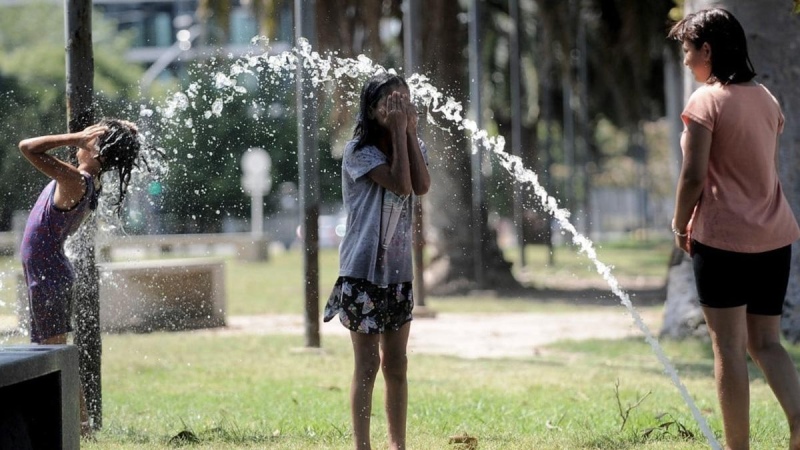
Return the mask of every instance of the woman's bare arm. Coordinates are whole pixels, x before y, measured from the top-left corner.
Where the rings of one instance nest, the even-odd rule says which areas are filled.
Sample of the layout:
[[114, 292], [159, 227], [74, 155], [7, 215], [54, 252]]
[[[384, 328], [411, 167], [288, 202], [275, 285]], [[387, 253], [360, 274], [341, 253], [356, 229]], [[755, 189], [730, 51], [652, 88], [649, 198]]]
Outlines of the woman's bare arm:
[[[676, 203], [673, 221], [673, 225], [678, 232], [689, 234], [687, 228], [703, 190], [707, 175], [712, 135], [711, 131], [699, 124], [690, 120], [687, 124], [681, 142], [684, 151], [682, 166], [677, 185], [676, 194]], [[678, 246], [689, 252], [689, 236], [678, 236]]]

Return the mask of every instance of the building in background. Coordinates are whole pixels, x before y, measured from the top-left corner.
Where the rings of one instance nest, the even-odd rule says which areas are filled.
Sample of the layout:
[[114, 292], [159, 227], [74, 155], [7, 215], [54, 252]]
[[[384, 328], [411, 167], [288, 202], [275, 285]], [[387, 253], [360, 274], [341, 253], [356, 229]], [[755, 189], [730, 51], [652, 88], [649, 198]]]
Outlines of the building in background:
[[[144, 89], [157, 77], [179, 77], [183, 63], [207, 54], [209, 50], [203, 46], [203, 36], [204, 24], [199, 23], [196, 15], [199, 1], [193, 0], [93, 0], [93, 6], [107, 19], [116, 23], [119, 30], [130, 33], [133, 38], [132, 47], [127, 56], [128, 60], [142, 65], [146, 70], [142, 82]], [[258, 23], [247, 1], [231, 0], [231, 10], [229, 16], [229, 33], [222, 53], [226, 55], [240, 56], [252, 51], [252, 39], [258, 35]], [[274, 21], [277, 28], [272, 35], [277, 37], [277, 42], [272, 42], [273, 50], [282, 51], [289, 47], [281, 42], [292, 42], [292, 8], [284, 7]]]

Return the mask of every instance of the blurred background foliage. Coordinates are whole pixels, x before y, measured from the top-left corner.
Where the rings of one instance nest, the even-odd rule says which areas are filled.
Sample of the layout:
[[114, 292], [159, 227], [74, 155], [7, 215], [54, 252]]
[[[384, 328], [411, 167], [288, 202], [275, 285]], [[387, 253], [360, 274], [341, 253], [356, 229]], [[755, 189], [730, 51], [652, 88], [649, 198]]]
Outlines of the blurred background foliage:
[[[237, 101], [227, 103], [222, 115], [204, 115], [216, 98], [213, 73], [227, 73], [234, 60], [222, 52], [182, 64], [175, 78], [158, 78], [144, 94], [139, 87], [145, 68], [125, 60], [135, 37], [98, 11], [93, 17], [97, 116], [118, 116], [140, 121], [152, 141], [165, 152], [170, 169], [157, 187], [137, 186], [131, 204], [140, 209], [128, 217], [128, 232], [146, 232], [147, 212], [158, 214], [162, 232], [213, 232], [242, 229], [249, 213], [249, 200], [240, 186], [240, 156], [249, 147], [264, 147], [272, 156], [273, 190], [264, 202], [267, 215], [280, 207], [279, 184], [297, 181], [294, 80], [264, 72]], [[530, 166], [547, 174], [556, 196], [563, 196], [576, 174], [565, 157], [562, 121], [563, 86], [559, 80], [565, 71], [575, 74], [572, 49], [578, 13], [585, 22], [589, 51], [589, 142], [581, 163], [590, 182], [585, 186], [640, 187], [644, 178], [651, 196], [671, 196], [669, 152], [663, 102], [663, 74], [664, 32], [671, 9], [677, 7], [673, 1], [597, 0], [582, 2], [522, 1], [521, 60], [523, 73], [525, 145]], [[0, 230], [10, 230], [14, 212], [27, 210], [46, 181], [20, 157], [15, 144], [24, 137], [65, 131], [63, 10], [51, 3], [33, 2], [4, 6], [0, 19], [0, 118], [3, 131], [0, 149]], [[386, 67], [402, 67], [401, 0], [370, 1], [336, 0], [318, 6], [319, 47], [349, 58], [362, 52]], [[487, 129], [510, 138], [508, 51], [509, 12], [506, 1], [487, 1], [483, 11]], [[323, 95], [320, 129], [322, 209], [335, 212], [340, 201], [338, 155], [342, 142], [352, 133], [354, 86], [328, 86]], [[214, 13], [236, 5], [248, 7], [257, 17], [260, 31], [274, 40], [281, 38], [281, 11], [291, 10], [291, 1], [253, 0], [249, 2], [199, 2], [197, 16], [215, 30], [214, 39], [225, 40], [230, 28], [211, 26], [227, 15]], [[490, 208], [499, 215], [511, 215], [512, 181], [503, 170], [492, 170], [487, 185]], [[177, 122], [163, 121], [158, 110], [172, 94], [194, 88], [198, 104]], [[551, 117], [544, 117], [541, 83], [551, 86]], [[459, 14], [452, 19], [458, 29], [464, 31], [467, 3], [462, 1]], [[538, 153], [544, 133], [549, 133], [552, 147], [548, 157]], [[449, 93], [459, 100], [467, 95], [457, 82]], [[636, 151], [636, 144], [647, 145], [646, 161]], [[455, 78], [466, 78], [466, 67], [451, 74]], [[445, 51], [466, 53], [465, 46]], [[141, 110], [155, 111], [150, 116], [140, 114]], [[436, 71], [430, 65], [422, 71]]]

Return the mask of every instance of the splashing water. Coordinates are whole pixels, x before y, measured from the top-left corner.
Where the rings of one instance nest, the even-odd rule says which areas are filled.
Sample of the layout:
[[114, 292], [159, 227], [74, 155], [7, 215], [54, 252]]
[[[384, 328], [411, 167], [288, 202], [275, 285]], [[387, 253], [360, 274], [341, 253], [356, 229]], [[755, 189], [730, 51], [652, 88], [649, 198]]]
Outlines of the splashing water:
[[[451, 98], [447, 98], [422, 75], [414, 74], [407, 78], [413, 100], [422, 104], [428, 111], [439, 114], [447, 121], [457, 125], [459, 129], [468, 131], [475, 152], [478, 145], [490, 150], [507, 170], [520, 182], [531, 186], [534, 194], [546, 212], [556, 219], [561, 227], [572, 235], [572, 242], [577, 246], [580, 253], [586, 255], [629, 313], [635, 324], [642, 332], [672, 382], [676, 386], [696, 421], [712, 448], [721, 448], [671, 362], [619, 283], [611, 272], [611, 267], [600, 261], [591, 240], [579, 232], [570, 221], [570, 211], [559, 207], [557, 200], [543, 188], [534, 172], [524, 167], [520, 158], [504, 152], [505, 143], [502, 136], [489, 136], [486, 130], [479, 129], [474, 121], [464, 118], [462, 105]], [[216, 86], [223, 95], [213, 102], [211, 111], [206, 112], [206, 116], [222, 114], [224, 100], [244, 91], [235, 78], [243, 74], [256, 74], [266, 69], [273, 72], [288, 71], [291, 77], [298, 64], [303, 65], [314, 87], [345, 77], [357, 79], [387, 70], [363, 55], [350, 59], [331, 56], [323, 56], [313, 50], [307, 41], [301, 40], [295, 49], [277, 54], [250, 55], [235, 62], [228, 75], [217, 73], [214, 77]], [[173, 117], [177, 111], [190, 107], [193, 92], [190, 87], [188, 94], [176, 93], [161, 113], [166, 117]], [[428, 122], [438, 126], [431, 114], [427, 114]]]
[[[635, 324], [642, 332], [672, 382], [677, 388], [711, 447], [717, 450], [721, 447], [662, 348], [611, 271], [611, 267], [600, 261], [591, 240], [580, 233], [570, 221], [570, 211], [559, 207], [557, 200], [547, 193], [532, 170], [525, 168], [520, 158], [504, 152], [505, 141], [502, 136], [490, 136], [486, 130], [478, 128], [475, 122], [463, 117], [463, 106], [431, 85], [425, 75], [414, 74], [406, 78], [413, 98], [430, 112], [438, 114], [446, 121], [456, 125], [459, 130], [467, 131], [475, 152], [479, 145], [489, 150], [515, 179], [530, 186], [534, 194], [546, 212], [556, 219], [561, 227], [572, 235], [572, 243], [589, 259], [631, 316]], [[308, 42], [302, 39], [294, 49], [274, 54], [270, 53], [267, 39], [259, 36], [251, 41], [269, 49], [261, 54], [249, 54], [233, 62], [228, 73], [218, 72], [212, 75], [218, 96], [212, 100], [210, 109], [202, 112], [204, 118], [222, 117], [226, 105], [248, 91], [239, 81], [242, 76], [257, 76], [265, 71], [293, 78], [296, 70], [301, 63], [314, 89], [327, 83], [349, 78], [355, 80], [383, 71], [395, 72], [375, 63], [363, 54], [354, 59], [328, 55], [324, 56], [314, 51]], [[195, 126], [191, 119], [185, 119], [183, 113], [205, 103], [200, 101], [200, 89], [196, 82], [184, 91], [172, 93], [159, 107], [151, 108], [142, 105], [139, 110], [140, 119], [147, 120], [158, 114], [160, 123], [165, 126], [191, 129]], [[101, 201], [102, 219], [102, 231], [114, 230], [118, 224]], [[166, 165], [158, 163], [156, 167], [157, 176], [165, 176]], [[442, 127], [431, 114], [426, 114], [428, 122], [437, 127]], [[141, 189], [140, 185], [135, 177], [130, 187]], [[134, 177], [149, 176], [141, 171], [134, 172]], [[196, 148], [196, 142], [189, 142], [189, 148]], [[150, 160], [159, 158], [153, 153]], [[148, 132], [145, 137], [153, 138]]]
[[611, 267], [599, 260], [591, 240], [579, 232], [569, 220], [570, 214], [568, 210], [559, 207], [556, 199], [548, 194], [538, 181], [538, 176], [532, 171], [525, 168], [520, 158], [503, 151], [504, 141], [503, 137], [489, 137], [485, 131], [477, 129], [475, 122], [464, 118], [462, 122], [463, 127], [471, 132], [472, 140], [478, 145], [483, 145], [492, 151], [499, 159], [502, 166], [520, 182], [529, 184], [546, 212], [556, 219], [561, 227], [572, 235], [572, 242], [578, 247], [578, 251], [587, 256], [622, 304], [628, 311], [637, 327], [643, 332], [646, 340], [661, 363], [665, 372], [679, 391], [701, 430], [713, 449], [722, 449], [705, 419], [700, 412], [685, 386], [681, 381], [676, 370], [651, 331], [633, 305], [627, 292], [622, 289], [619, 282], [611, 272]]

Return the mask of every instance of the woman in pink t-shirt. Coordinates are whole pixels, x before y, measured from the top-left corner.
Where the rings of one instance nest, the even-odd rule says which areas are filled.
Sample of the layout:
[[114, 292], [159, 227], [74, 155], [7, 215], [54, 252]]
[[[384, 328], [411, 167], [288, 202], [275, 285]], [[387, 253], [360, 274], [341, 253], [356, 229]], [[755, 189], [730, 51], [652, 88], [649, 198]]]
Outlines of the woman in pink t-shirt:
[[677, 245], [692, 256], [698, 292], [713, 346], [717, 389], [723, 418], [726, 449], [749, 449], [749, 386], [747, 354], [758, 364], [786, 414], [791, 434], [790, 449], [800, 449], [800, 383], [794, 364], [780, 342], [780, 320], [789, 277], [792, 243], [800, 237], [800, 229], [782, 191], [776, 166], [779, 133], [783, 130], [784, 118], [778, 102], [764, 86], [754, 81], [755, 72], [749, 59], [744, 31], [733, 15], [717, 7], [688, 15], [670, 30], [669, 37], [681, 41], [685, 56], [684, 63], [702, 86], [692, 94], [681, 116], [685, 126], [681, 141], [683, 163], [677, 187], [676, 206], [672, 226]]

